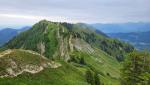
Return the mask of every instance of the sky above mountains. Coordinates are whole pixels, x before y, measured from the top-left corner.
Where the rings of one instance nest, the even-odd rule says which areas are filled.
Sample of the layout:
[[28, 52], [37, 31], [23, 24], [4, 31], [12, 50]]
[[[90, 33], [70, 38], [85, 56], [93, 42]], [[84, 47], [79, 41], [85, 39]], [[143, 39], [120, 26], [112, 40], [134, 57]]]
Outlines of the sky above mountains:
[[0, 26], [5, 26], [5, 25], [9, 26], [21, 25], [31, 25], [38, 21], [42, 19], [46, 19], [52, 21], [63, 21], [77, 23], [75, 22], [95, 23], [115, 23], [134, 22], [140, 22], [138, 21], [145, 22], [149, 22], [150, 20], [150, 5], [149, 7], [150, 0], [0, 0]]

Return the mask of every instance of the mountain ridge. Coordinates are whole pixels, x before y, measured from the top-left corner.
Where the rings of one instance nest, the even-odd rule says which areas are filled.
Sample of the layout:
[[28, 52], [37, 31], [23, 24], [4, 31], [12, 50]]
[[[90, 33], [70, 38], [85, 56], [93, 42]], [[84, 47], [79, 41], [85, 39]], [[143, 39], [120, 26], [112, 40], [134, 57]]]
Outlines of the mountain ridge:
[[[48, 74], [54, 75], [52, 76], [57, 77], [59, 82], [62, 82], [62, 85], [67, 85], [65, 84], [74, 85], [88, 85], [88, 84], [85, 79], [86, 72], [87, 70], [91, 70], [94, 75], [96, 72], [101, 79], [100, 81], [106, 84], [110, 84], [119, 85], [120, 72], [119, 70], [121, 66], [119, 62], [120, 62], [124, 59], [126, 54], [134, 49], [132, 46], [126, 43], [118, 41], [118, 40], [110, 38], [103, 33], [99, 31], [97, 34], [96, 29], [91, 29], [91, 27], [85, 24], [71, 24], [67, 23], [53, 22], [45, 20], [43, 20], [33, 25], [33, 27], [32, 28], [26, 31], [21, 33], [15, 37], [7, 43], [1, 48], [0, 49], [2, 51], [9, 49], [21, 49], [34, 51], [50, 60], [55, 61], [53, 62], [58, 62], [62, 65], [58, 68], [54, 69], [46, 69], [34, 75], [42, 76], [41, 72], [42, 73], [48, 75]], [[44, 80], [37, 83], [35, 84], [38, 84], [44, 81], [45, 81], [45, 85], [47, 85], [47, 82], [53, 82], [52, 85], [58, 84], [57, 83], [57, 79], [49, 77], [45, 79], [46, 76], [44, 74]], [[29, 75], [25, 73], [20, 75], [15, 78], [19, 80], [14, 80], [10, 79], [9, 82], [14, 82], [25, 78], [24, 82], [22, 83], [26, 84], [30, 82], [26, 79], [26, 75]], [[33, 83], [37, 82], [35, 78], [32, 75], [28, 77], [33, 79]], [[62, 75], [66, 78], [62, 78], [58, 75]], [[76, 83], [72, 82], [76, 80]], [[70, 73], [70, 72], [74, 72], [75, 73]], [[51, 72], [55, 73], [51, 74]], [[2, 81], [1, 78], [0, 81]], [[4, 80], [5, 82], [5, 77]], [[71, 78], [72, 80], [69, 79]], [[63, 80], [64, 82], [61, 81]]]
[[[42, 54], [44, 54], [48, 57], [52, 56], [55, 50], [61, 50], [61, 55], [63, 55], [62, 50], [65, 50], [65, 49], [57, 48], [58, 44], [62, 46], [65, 45], [65, 47], [67, 50], [68, 47], [71, 48], [69, 44], [68, 39], [72, 37], [81, 39], [85, 40], [85, 41], [93, 46], [97, 46], [104, 51], [113, 56], [117, 57], [118, 56], [116, 55], [121, 53], [112, 54], [115, 52], [109, 52], [111, 51], [110, 49], [113, 49], [112, 51], [115, 50], [112, 47], [114, 42], [116, 45], [116, 47], [119, 47], [124, 46], [122, 51], [121, 49], [120, 52], [123, 51], [124, 53], [127, 48], [129, 50], [134, 48], [127, 44], [126, 44], [116, 40], [110, 39], [106, 36], [103, 34], [99, 34], [95, 32], [97, 30], [91, 30], [87, 25], [79, 24], [70, 24], [51, 22], [44, 20], [41, 21], [33, 26], [33, 28], [23, 33], [22, 33], [20, 37], [16, 37], [5, 45], [4, 47], [13, 48], [21, 48], [28, 49], [39, 52], [40, 51], [44, 51], [41, 47], [45, 48], [46, 50], [47, 51], [49, 50], [49, 54], [47, 54], [47, 52], [42, 52]], [[73, 29], [67, 28], [65, 27], [67, 27], [66, 25], [70, 26]], [[58, 43], [59, 40], [62, 43]], [[33, 45], [31, 45], [30, 47], [31, 41]], [[20, 42], [16, 43], [14, 43], [18, 41]], [[118, 55], [119, 56], [123, 57], [124, 56]], [[25, 40], [20, 40], [20, 39], [24, 39]], [[117, 51], [119, 49], [117, 48], [116, 48]], [[121, 44], [123, 45], [119, 45], [119, 43]], [[103, 46], [107, 46], [106, 48]], [[32, 34], [32, 36], [29, 35]], [[49, 44], [49, 46], [46, 45]], [[26, 40], [28, 41], [23, 41]], [[36, 46], [39, 45], [38, 47]], [[49, 29], [48, 27], [49, 25]], [[11, 43], [12, 41], [12, 45]], [[45, 43], [45, 47], [44, 45]], [[40, 29], [41, 28], [43, 29]], [[47, 33], [48, 32], [50, 33]], [[100, 45], [101, 44], [103, 45]], [[125, 46], [126, 45], [128, 46]], [[128, 47], [129, 46], [129, 49]]]

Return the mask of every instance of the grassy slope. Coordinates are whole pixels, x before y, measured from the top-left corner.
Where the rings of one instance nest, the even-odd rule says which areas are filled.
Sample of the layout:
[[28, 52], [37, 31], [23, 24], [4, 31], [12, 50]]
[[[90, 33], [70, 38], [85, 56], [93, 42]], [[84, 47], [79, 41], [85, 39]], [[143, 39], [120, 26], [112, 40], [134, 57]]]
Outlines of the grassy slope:
[[33, 74], [25, 73], [24, 74], [17, 76], [19, 77], [13, 78], [8, 78], [0, 79], [0, 85], [89, 85], [86, 82], [86, 81], [83, 74], [81, 74], [83, 73], [74, 67], [74, 66], [67, 63], [62, 62], [63, 66], [55, 69], [51, 69], [51, 68], [46, 69], [43, 71], [37, 74], [31, 75]]
[[122, 61], [123, 60], [125, 56], [124, 56], [125, 54], [130, 52], [133, 51], [134, 47], [127, 43], [119, 41], [119, 40], [107, 37], [105, 34], [99, 32], [98, 34], [95, 29], [83, 24], [74, 24], [72, 28], [72, 32], [74, 33], [73, 35], [77, 36], [77, 37], [82, 39], [84, 40], [92, 46], [98, 48], [102, 50], [113, 57], [115, 57], [118, 61]]
[[[57, 69], [49, 69], [51, 68], [46, 69], [38, 74], [32, 75], [28, 73], [25, 73], [15, 78], [8, 78], [0, 79], [0, 85], [12, 85], [12, 81], [14, 85], [36, 85], [34, 84], [41, 85], [67, 85], [85, 85], [87, 84], [85, 79], [84, 74], [87, 69], [91, 69], [98, 72], [101, 80], [103, 82], [107, 85], [119, 85], [119, 81], [118, 80], [120, 76], [119, 73], [120, 64], [118, 62], [115, 58], [115, 56], [111, 57], [113, 56], [108, 55], [106, 51], [101, 51], [104, 50], [100, 47], [103, 46], [106, 48], [112, 48], [108, 50], [107, 51], [112, 53], [116, 52], [121, 53], [117, 51], [120, 48], [127, 47], [125, 46], [121, 47], [120, 45], [124, 45], [124, 43], [119, 42], [114, 44], [114, 42], [111, 42], [110, 38], [105, 38], [104, 36], [97, 34], [94, 32], [90, 30], [86, 30], [86, 27], [79, 28], [82, 26], [74, 25], [73, 24], [72, 34], [78, 35], [79, 37], [89, 43], [92, 47], [96, 47], [95, 49], [95, 53], [91, 54], [89, 54], [81, 52], [74, 52], [73, 55], [80, 57], [84, 57], [85, 60], [87, 64], [85, 66], [75, 63], [70, 64], [62, 62], [62, 67], [61, 67]], [[33, 50], [38, 52], [37, 45], [41, 41], [45, 42], [46, 46], [45, 51], [46, 49], [45, 56], [50, 58], [57, 49], [57, 46], [59, 46], [59, 44], [55, 38], [56, 38], [56, 28], [58, 27], [56, 23], [49, 23], [48, 26], [48, 31], [45, 36], [43, 32], [44, 32], [47, 26], [47, 22], [42, 22], [38, 24], [37, 24], [29, 31], [22, 33], [22, 37], [18, 36], [4, 47], [11, 48], [22, 48]], [[104, 44], [101, 42], [105, 41]], [[31, 44], [33, 44], [32, 48]], [[68, 37], [67, 33], [66, 36]], [[33, 35], [35, 36], [30, 36]]]
[[[26, 50], [20, 50], [16, 49], [14, 50], [10, 50], [11, 52], [1, 57], [0, 58], [0, 75], [4, 75], [2, 74], [6, 73], [6, 69], [9, 68], [16, 66], [17, 64], [17, 68], [13, 68], [13, 70], [20, 70], [21, 68], [22, 67], [26, 65], [35, 65], [40, 66], [42, 61], [44, 63], [50, 62], [52, 61], [41, 58], [41, 56], [37, 54], [34, 54], [30, 53]], [[13, 64], [11, 63], [14, 62], [15, 62], [15, 65]], [[15, 66], [11, 66], [13, 65], [14, 65]], [[30, 52], [32, 52], [31, 50]]]
[[[57, 61], [59, 62], [63, 65], [62, 66], [57, 68], [46, 68], [42, 71], [36, 74], [24, 73], [16, 77], [12, 78], [6, 77], [8, 78], [0, 78], [0, 85], [61, 85], [88, 85], [86, 81], [83, 73], [74, 66], [68, 63], [66, 63], [62, 61]], [[22, 66], [28, 64], [36, 65], [40, 64], [40, 61], [41, 59], [39, 55], [32, 54], [26, 51], [18, 50], [12, 50], [12, 52], [0, 58], [0, 68], [1, 66], [0, 71], [1, 74], [4, 70], [5, 69], [9, 67], [9, 60], [11, 59], [15, 61], [17, 65]], [[46, 60], [42, 60], [46, 62], [48, 61]]]
[[[6, 68], [7, 63], [8, 63], [10, 62], [8, 60], [12, 59], [13, 60], [19, 65], [30, 64], [34, 64], [32, 65], [36, 64], [35, 65], [40, 63], [40, 58], [41, 60], [40, 55], [35, 55], [31, 53], [29, 53], [26, 51], [27, 52], [20, 50], [11, 50], [12, 52], [8, 54], [7, 54], [0, 58], [0, 67], [5, 67]], [[45, 61], [47, 60], [41, 59]], [[1, 72], [1, 68], [0, 70]]]
[[64, 29], [68, 31], [65, 33], [61, 33], [59, 34], [63, 34], [64, 37], [69, 37], [70, 33], [71, 34], [79, 38], [83, 39], [91, 45], [93, 46], [93, 45], [109, 54], [110, 55], [114, 57], [120, 58], [117, 60], [122, 60], [123, 54], [127, 53], [127, 51], [131, 51], [133, 48], [133, 47], [129, 45], [124, 43], [107, 37], [102, 33], [97, 33], [95, 29], [88, 26], [84, 24], [78, 24], [60, 23], [56, 23], [44, 20], [34, 25], [33, 26], [32, 28], [27, 31], [20, 34], [3, 46], [0, 50], [7, 49], [21, 48], [35, 51], [40, 53], [40, 49], [36, 46], [42, 42], [44, 43], [46, 47], [45, 48], [46, 52], [45, 50], [44, 56], [48, 57], [48, 58], [53, 56], [53, 54], [56, 50], [59, 45], [58, 45], [60, 41], [57, 40], [57, 37], [56, 32], [58, 28], [66, 28]]
[[[71, 55], [74, 55], [79, 58], [80, 57], [84, 57], [86, 64], [85, 66], [81, 66], [81, 65], [75, 63], [75, 66], [84, 73], [85, 73], [85, 72], [87, 68], [97, 72], [101, 75], [99, 75], [102, 83], [103, 82], [105, 83], [103, 84], [110, 85], [119, 85], [119, 81], [118, 80], [120, 76], [119, 67], [120, 69], [120, 64], [113, 58], [102, 51], [101, 52], [92, 54], [91, 55], [81, 52], [75, 52]], [[110, 75], [107, 75], [108, 74]]]
[[[6, 78], [0, 79], [0, 85], [50, 85], [48, 84], [53, 85], [88, 85], [85, 79], [85, 71], [88, 69], [92, 69], [93, 71], [97, 71], [99, 74], [101, 82], [104, 82], [104, 84], [109, 85], [118, 85], [119, 83], [117, 79], [119, 78], [119, 68], [120, 66], [118, 62], [114, 59], [103, 52], [103, 51], [96, 53], [90, 55], [83, 52], [77, 52], [77, 51], [72, 54], [73, 55], [74, 55], [77, 57], [84, 57], [86, 64], [87, 65], [82, 65], [75, 63], [66, 63], [62, 61], [61, 60], [62, 65], [63, 66], [55, 69], [49, 68], [48, 68], [44, 70], [39, 73], [35, 74], [25, 73], [18, 76], [14, 78]], [[16, 57], [13, 59], [19, 60], [16, 62], [21, 63], [31, 63], [36, 64], [40, 62], [39, 59], [40, 61], [39, 57], [32, 54], [30, 54], [26, 52], [22, 52], [18, 50], [16, 50], [10, 54], [5, 57], [12, 55]], [[109, 77], [107, 74], [108, 72], [110, 75]], [[99, 50], [97, 49], [97, 51], [101, 51]], [[3, 66], [5, 66], [4, 64]], [[23, 60], [25, 61], [22, 61]]]

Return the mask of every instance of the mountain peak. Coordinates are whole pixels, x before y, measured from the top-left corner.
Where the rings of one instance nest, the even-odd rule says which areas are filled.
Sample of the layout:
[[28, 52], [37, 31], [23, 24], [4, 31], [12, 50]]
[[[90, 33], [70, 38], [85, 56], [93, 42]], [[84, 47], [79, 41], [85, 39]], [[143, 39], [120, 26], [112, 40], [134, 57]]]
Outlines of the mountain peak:
[[[27, 31], [20, 34], [10, 41], [3, 47], [6, 48], [10, 48], [12, 49], [17, 48], [21, 48], [35, 51], [47, 57], [48, 58], [56, 58], [58, 57], [67, 61], [70, 57], [69, 58], [70, 49], [74, 48], [77, 49], [79, 48], [74, 43], [78, 38], [78, 43], [83, 41], [93, 47], [93, 46], [97, 46], [104, 51], [115, 57], [121, 57], [121, 55], [117, 55], [121, 53], [118, 53], [110, 52], [110, 49], [109, 44], [111, 47], [112, 44], [112, 42], [123, 44], [124, 43], [122, 43], [118, 41], [109, 39], [105, 34], [99, 31], [95, 30], [89, 26], [85, 24], [75, 24], [65, 23], [53, 22], [45, 20], [42, 20], [40, 21], [34, 25], [33, 26], [32, 28]], [[118, 47], [116, 47], [116, 51], [118, 48], [122, 48], [125, 53], [127, 48], [128, 50], [132, 50], [131, 46], [125, 48], [124, 45], [120, 45], [118, 44]], [[122, 52], [122, 50], [121, 50], [118, 52]], [[108, 44], [107, 46], [105, 45]], [[113, 51], [115, 51], [114, 49]]]
[[[125, 54], [133, 50], [134, 48], [128, 44], [119, 41], [105, 36], [102, 32], [96, 30], [85, 24], [73, 24], [67, 23], [51, 22], [46, 20], [42, 20], [34, 25], [33, 26], [32, 28], [26, 31], [19, 34], [2, 47], [0, 50], [15, 49], [20, 49], [14, 53], [13, 57], [17, 57], [16, 58], [12, 58], [19, 62], [23, 63], [23, 64], [18, 64], [16, 65], [21, 65], [22, 68], [22, 65], [23, 67], [24, 62], [21, 62], [25, 58], [30, 59], [29, 63], [36, 62], [40, 61], [42, 59], [34, 60], [40, 57], [36, 56], [37, 53], [39, 56], [43, 56], [46, 60], [48, 60], [61, 63], [61, 65], [61, 67], [57, 69], [53, 69], [47, 68], [41, 72], [39, 72], [41, 67], [41, 63], [38, 63], [38, 69], [39, 75], [44, 73], [45, 74], [41, 76], [45, 76], [47, 77], [43, 80], [49, 81], [53, 81], [50, 79], [54, 79], [51, 76], [52, 75], [56, 77], [57, 75], [57, 82], [61, 80], [67, 82], [63, 85], [69, 84], [67, 85], [74, 85], [69, 83], [68, 79], [73, 78], [73, 82], [74, 80], [78, 82], [77, 79], [82, 78], [82, 82], [86, 83], [85, 78], [84, 80], [85, 76], [86, 70], [90, 69], [94, 72], [98, 72], [105, 80], [108, 80], [108, 78], [112, 80], [117, 80], [119, 77], [119, 66], [120, 66], [118, 61], [122, 61], [124, 57], [124, 53]], [[2, 72], [9, 71], [4, 74], [13, 75], [12, 72], [14, 72], [13, 68], [12, 67], [8, 69], [7, 68], [2, 68]], [[33, 70], [28, 69], [28, 71], [34, 71], [35, 73], [36, 68], [32, 65]], [[68, 78], [67, 80], [61, 79], [60, 75], [64, 76], [64, 77]], [[4, 65], [5, 61], [1, 60], [0, 58], [0, 63], [3, 63], [0, 65]], [[27, 53], [22, 53], [21, 49], [25, 49], [23, 50]], [[18, 60], [18, 56], [22, 58], [23, 58], [22, 60]], [[85, 85], [82, 83], [78, 84], [77, 82], [77, 85]], [[10, 64], [11, 62], [7, 61], [6, 63]], [[28, 61], [25, 62], [29, 67], [28, 62]], [[50, 77], [50, 78], [46, 76], [50, 74]], [[11, 53], [8, 57], [13, 55]], [[55, 66], [60, 65], [60, 64], [56, 64], [58, 65], [52, 65]], [[24, 72], [24, 69], [20, 70]], [[24, 77], [24, 74], [20, 75]], [[41, 77], [37, 77], [34, 79], [39, 78]], [[8, 52], [3, 51], [6, 53]], [[70, 76], [65, 76], [68, 75]]]

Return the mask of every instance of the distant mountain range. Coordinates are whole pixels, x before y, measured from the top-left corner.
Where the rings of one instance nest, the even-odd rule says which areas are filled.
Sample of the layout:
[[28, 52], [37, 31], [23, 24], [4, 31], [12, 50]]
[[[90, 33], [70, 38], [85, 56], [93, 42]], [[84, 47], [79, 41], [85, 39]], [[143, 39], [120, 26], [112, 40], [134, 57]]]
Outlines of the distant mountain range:
[[150, 50], [150, 40], [149, 35], [150, 37], [150, 31], [146, 31], [148, 32], [138, 32], [124, 33], [108, 33], [109, 36], [115, 38], [117, 38], [121, 40], [126, 41], [134, 45], [136, 48], [142, 50], [140, 49], [145, 49], [145, 48]]
[[92, 26], [99, 30], [100, 30], [105, 33], [108, 34], [109, 37], [111, 37], [119, 39], [130, 43], [136, 47], [136, 48], [140, 50], [145, 49], [145, 48], [150, 50], [150, 37], [149, 39], [150, 33], [150, 23], [146, 22], [148, 23], [139, 22], [137, 23], [124, 23], [108, 24], [102, 24], [98, 23], [96, 24], [92, 24]]
[[30, 28], [31, 27], [25, 26], [27, 27], [24, 27], [20, 29], [6, 28], [5, 28], [1, 30], [0, 31], [0, 46], [1, 46], [7, 42], [19, 33], [24, 31]]
[[112, 24], [99, 24], [101, 23], [94, 24], [90, 24], [97, 29], [98, 29], [105, 33], [122, 33], [137, 32], [145, 32], [150, 31], [150, 23], [147, 23], [139, 22], [137, 23], [122, 23], [118, 24], [120, 23]]

